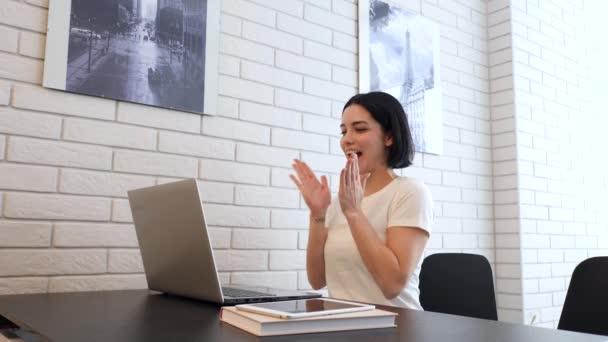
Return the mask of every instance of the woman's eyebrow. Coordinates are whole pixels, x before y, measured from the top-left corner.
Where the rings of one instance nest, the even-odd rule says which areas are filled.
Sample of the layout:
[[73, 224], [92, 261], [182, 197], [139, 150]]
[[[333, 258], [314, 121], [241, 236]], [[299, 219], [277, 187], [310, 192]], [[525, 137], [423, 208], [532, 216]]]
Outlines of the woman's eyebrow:
[[[354, 126], [362, 124], [367, 125], [369, 124], [367, 123], [369, 122], [361, 120], [363, 121], [357, 121], [350, 123], [350, 126]], [[346, 128], [346, 125], [344, 124], [340, 124], [340, 128]]]

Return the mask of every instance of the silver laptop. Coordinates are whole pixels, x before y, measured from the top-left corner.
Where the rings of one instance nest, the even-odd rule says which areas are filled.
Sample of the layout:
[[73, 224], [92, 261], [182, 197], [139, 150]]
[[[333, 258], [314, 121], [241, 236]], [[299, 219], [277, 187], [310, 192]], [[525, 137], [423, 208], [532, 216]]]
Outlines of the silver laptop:
[[128, 195], [148, 285], [150, 289], [172, 294], [204, 300], [222, 304], [230, 304], [298, 299], [320, 297], [318, 293], [284, 290], [278, 290], [261, 287], [232, 286], [221, 286], [214, 259], [212, 246], [206, 224], [199, 189], [195, 179], [186, 180], [129, 191]]

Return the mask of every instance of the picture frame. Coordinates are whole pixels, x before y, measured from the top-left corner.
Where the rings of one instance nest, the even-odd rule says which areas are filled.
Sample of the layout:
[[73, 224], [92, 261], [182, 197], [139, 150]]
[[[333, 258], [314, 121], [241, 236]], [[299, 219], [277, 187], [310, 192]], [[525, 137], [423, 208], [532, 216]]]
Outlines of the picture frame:
[[44, 87], [82, 94], [201, 114], [215, 114], [217, 109], [220, 8], [219, 0], [64, 0], [49, 2], [48, 26], [43, 78]]
[[443, 150], [442, 117], [442, 95], [440, 78], [439, 45], [440, 38], [438, 25], [423, 17], [400, 7], [394, 1], [380, 0], [360, 0], [359, 5], [359, 92], [380, 91], [386, 92], [397, 98], [404, 108], [413, 137], [416, 152], [441, 154]]

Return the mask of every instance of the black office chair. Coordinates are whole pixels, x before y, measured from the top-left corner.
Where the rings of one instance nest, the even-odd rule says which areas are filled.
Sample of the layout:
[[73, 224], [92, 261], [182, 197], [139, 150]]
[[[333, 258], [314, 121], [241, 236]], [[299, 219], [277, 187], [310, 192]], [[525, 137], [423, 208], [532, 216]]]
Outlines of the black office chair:
[[425, 311], [437, 312], [493, 320], [497, 320], [497, 311], [491, 266], [486, 258], [480, 255], [460, 253], [442, 253], [431, 255], [425, 258], [422, 264], [419, 284], [421, 304]]
[[603, 335], [608, 335], [608, 257], [593, 257], [583, 261], [574, 269], [568, 289], [558, 326], [558, 329]]

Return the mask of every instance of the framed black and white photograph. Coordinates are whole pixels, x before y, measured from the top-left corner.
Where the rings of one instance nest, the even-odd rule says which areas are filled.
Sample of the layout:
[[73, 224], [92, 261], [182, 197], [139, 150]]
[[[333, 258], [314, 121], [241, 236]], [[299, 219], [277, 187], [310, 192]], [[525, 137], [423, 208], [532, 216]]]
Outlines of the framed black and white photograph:
[[443, 151], [442, 116], [442, 97], [439, 73], [440, 69], [439, 58], [439, 30], [438, 25], [416, 14], [401, 8], [389, 1], [373, 0], [360, 0], [359, 7], [359, 92], [380, 91], [389, 93], [397, 98], [404, 107], [413, 136], [416, 151], [437, 154]]
[[219, 30], [219, 0], [63, 0], [50, 2], [43, 86], [77, 93], [202, 114], [215, 114], [217, 98], [217, 81]]

